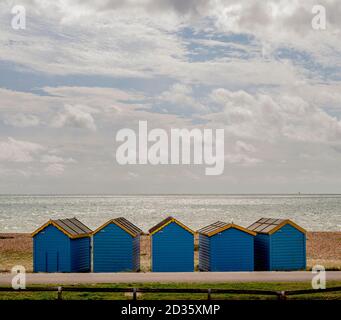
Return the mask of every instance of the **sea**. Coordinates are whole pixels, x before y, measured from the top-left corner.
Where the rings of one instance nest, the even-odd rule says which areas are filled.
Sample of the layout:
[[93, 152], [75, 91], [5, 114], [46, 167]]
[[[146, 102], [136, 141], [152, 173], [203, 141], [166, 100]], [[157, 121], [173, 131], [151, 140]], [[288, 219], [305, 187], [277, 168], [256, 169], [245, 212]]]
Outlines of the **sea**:
[[50, 219], [57, 219], [75, 217], [93, 229], [98, 227], [110, 219], [117, 217], [125, 217], [146, 232], [154, 225], [169, 216], [173, 216], [194, 230], [198, 229], [216, 221], [232, 222], [242, 226], [247, 227], [257, 220], [262, 217], [291, 219], [298, 224], [309, 231], [341, 231], [341, 195], [304, 195], [300, 194], [292, 195], [283, 195], [264, 194], [260, 195], [0, 195], [0, 233], [32, 232]]

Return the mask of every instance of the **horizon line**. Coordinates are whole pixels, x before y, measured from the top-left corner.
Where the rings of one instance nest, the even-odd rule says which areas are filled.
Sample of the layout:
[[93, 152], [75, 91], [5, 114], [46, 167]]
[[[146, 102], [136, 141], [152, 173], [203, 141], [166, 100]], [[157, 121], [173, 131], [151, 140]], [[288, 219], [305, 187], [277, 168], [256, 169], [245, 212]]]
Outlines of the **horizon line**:
[[253, 196], [272, 195], [276, 196], [285, 195], [295, 196], [324, 195], [341, 195], [341, 193], [304, 193], [298, 192], [296, 193], [0, 193], [0, 196], [242, 196]]

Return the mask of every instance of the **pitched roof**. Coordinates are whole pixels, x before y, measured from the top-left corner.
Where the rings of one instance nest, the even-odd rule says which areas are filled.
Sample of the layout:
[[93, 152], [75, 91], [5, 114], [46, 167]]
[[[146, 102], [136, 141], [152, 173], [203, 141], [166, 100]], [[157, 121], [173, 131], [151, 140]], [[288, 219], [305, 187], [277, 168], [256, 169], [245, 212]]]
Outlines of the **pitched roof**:
[[272, 234], [274, 233], [284, 226], [284, 225], [289, 224], [298, 230], [304, 233], [307, 231], [290, 220], [288, 219], [283, 219], [265, 218], [261, 218], [250, 226], [249, 225], [248, 229], [257, 233], [268, 234]]
[[256, 233], [252, 231], [232, 223], [228, 224], [224, 222], [218, 221], [216, 222], [211, 224], [198, 230], [198, 233], [205, 235], [210, 237], [218, 233], [222, 232], [231, 228], [234, 228], [252, 235], [254, 236], [257, 234]]
[[65, 218], [67, 219], [50, 220], [42, 226], [32, 233], [32, 237], [34, 236], [50, 225], [52, 225], [57, 228], [65, 234], [72, 239], [85, 237], [89, 237], [91, 234], [92, 230], [90, 229], [76, 218]]
[[194, 231], [193, 231], [189, 228], [176, 219], [170, 216], [169, 216], [153, 227], [149, 230], [150, 235], [152, 235], [155, 233], [156, 233], [165, 227], [169, 224], [174, 222], [175, 223], [189, 232], [193, 234], [194, 234]]
[[98, 228], [92, 233], [95, 234], [104, 228], [108, 225], [112, 223], [116, 224], [117, 226], [121, 228], [127, 232], [132, 236], [135, 237], [143, 233], [143, 231], [132, 223], [126, 219], [122, 217], [117, 218], [113, 219], [112, 219], [107, 222]]

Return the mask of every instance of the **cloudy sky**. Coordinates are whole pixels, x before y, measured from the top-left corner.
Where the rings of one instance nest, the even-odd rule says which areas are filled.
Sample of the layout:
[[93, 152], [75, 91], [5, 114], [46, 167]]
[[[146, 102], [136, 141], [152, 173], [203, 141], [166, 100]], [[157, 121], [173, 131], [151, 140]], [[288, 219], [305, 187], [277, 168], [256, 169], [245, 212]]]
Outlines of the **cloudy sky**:
[[[2, 0], [0, 4], [0, 193], [297, 193], [341, 193], [341, 3], [337, 0], [321, 0], [317, 3], [326, 6], [327, 30], [313, 30], [312, 25], [314, 1], [282, 0], [274, 1], [216, 0], [23, 0], [19, 2]], [[115, 160], [116, 147], [115, 136], [120, 128], [137, 129], [139, 120], [147, 120], [149, 128], [225, 128], [225, 172], [220, 176], [205, 176], [205, 166], [147, 165], [119, 166]], [[11, 27], [12, 9], [17, 3], [26, 7], [26, 30], [15, 30]]]

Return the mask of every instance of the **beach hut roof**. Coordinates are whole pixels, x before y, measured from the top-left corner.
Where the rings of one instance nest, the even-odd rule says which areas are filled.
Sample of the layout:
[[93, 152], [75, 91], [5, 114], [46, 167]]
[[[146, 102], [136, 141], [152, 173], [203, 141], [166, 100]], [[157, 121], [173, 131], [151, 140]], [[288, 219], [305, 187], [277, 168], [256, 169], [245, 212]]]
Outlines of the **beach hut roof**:
[[92, 230], [90, 229], [76, 218], [65, 218], [67, 219], [50, 220], [42, 226], [32, 233], [32, 237], [34, 236], [43, 230], [50, 225], [52, 225], [61, 231], [66, 235], [72, 239], [85, 237], [89, 237], [91, 234]]
[[119, 218], [112, 219], [107, 222], [94, 231], [93, 234], [95, 234], [104, 228], [108, 225], [112, 223], [116, 224], [119, 227], [124, 230], [132, 236], [135, 237], [143, 233], [143, 231], [132, 223], [123, 217], [119, 217]]
[[257, 234], [256, 233], [252, 231], [232, 223], [227, 223], [219, 221], [216, 222], [211, 224], [198, 230], [198, 233], [205, 235], [209, 237], [210, 237], [218, 233], [222, 232], [231, 228], [234, 228], [252, 235], [254, 236]]
[[250, 226], [249, 225], [248, 229], [257, 233], [268, 234], [273, 234], [285, 225], [288, 224], [292, 226], [303, 233], [306, 233], [306, 230], [296, 224], [290, 220], [288, 219], [283, 219], [265, 218], [261, 218]]
[[165, 227], [169, 224], [174, 222], [175, 223], [189, 232], [193, 234], [194, 234], [194, 231], [189, 228], [176, 219], [170, 216], [169, 216], [153, 227], [149, 230], [150, 235], [152, 235], [156, 233]]

